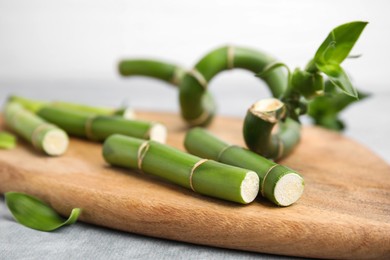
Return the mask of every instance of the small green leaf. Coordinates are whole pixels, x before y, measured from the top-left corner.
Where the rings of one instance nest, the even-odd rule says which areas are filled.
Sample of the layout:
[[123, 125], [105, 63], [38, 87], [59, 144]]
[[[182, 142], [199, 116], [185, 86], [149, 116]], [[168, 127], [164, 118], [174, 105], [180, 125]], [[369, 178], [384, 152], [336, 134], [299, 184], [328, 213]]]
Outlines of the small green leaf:
[[308, 110], [308, 115], [314, 120], [315, 124], [326, 128], [339, 131], [344, 129], [344, 124], [338, 117], [340, 112], [348, 106], [369, 96], [369, 95], [358, 90], [358, 95], [360, 99], [358, 100], [350, 96], [346, 95], [333, 85], [333, 83], [329, 81], [325, 81], [325, 95], [316, 98], [309, 103]]
[[316, 53], [314, 60], [316, 64], [324, 64], [322, 65], [331, 64], [340, 64], [349, 54], [362, 32], [365, 27], [368, 23], [361, 21], [356, 21], [341, 25], [333, 29], [319, 48]]
[[321, 65], [317, 64], [317, 67], [324, 73], [328, 76], [330, 81], [335, 85], [338, 87], [346, 94], [357, 99], [358, 95], [357, 91], [352, 85], [349, 78], [345, 72], [340, 65], [336, 64], [329, 64]]
[[11, 149], [15, 147], [16, 145], [16, 137], [14, 135], [4, 131], [3, 131], [1, 132], [0, 133], [0, 149]]
[[80, 214], [81, 210], [80, 208], [74, 208], [71, 213], [67, 221], [60, 216], [50, 207], [37, 198], [23, 193], [12, 192], [5, 193], [6, 204], [16, 220], [21, 224], [30, 228], [42, 231], [52, 231], [57, 229], [65, 225], [69, 225], [75, 223], [77, 219]]

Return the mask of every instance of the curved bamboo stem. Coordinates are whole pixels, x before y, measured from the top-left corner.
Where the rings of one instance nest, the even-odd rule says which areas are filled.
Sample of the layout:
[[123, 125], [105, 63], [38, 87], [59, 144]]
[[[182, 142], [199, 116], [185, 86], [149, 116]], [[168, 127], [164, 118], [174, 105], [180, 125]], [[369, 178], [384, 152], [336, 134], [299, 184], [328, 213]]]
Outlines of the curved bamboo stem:
[[[182, 117], [192, 126], [206, 125], [211, 122], [216, 110], [215, 102], [207, 90], [208, 84], [214, 76], [223, 71], [236, 68], [245, 69], [256, 73], [260, 72], [267, 66], [275, 61], [274, 58], [262, 52], [242, 47], [232, 46], [225, 46], [214, 50], [207, 54], [197, 63], [193, 69], [187, 72], [183, 73], [184, 70], [177, 66], [167, 63], [149, 60], [125, 60], [119, 63], [119, 71], [122, 76], [129, 76], [142, 75], [157, 78], [172, 84], [173, 81], [179, 86], [179, 97]], [[261, 77], [265, 81], [274, 97], [280, 97], [287, 86], [287, 77], [282, 68], [278, 68]], [[180, 80], [173, 80], [174, 78], [180, 78]], [[174, 77], [175, 74], [181, 77]], [[180, 71], [180, 73], [175, 73], [175, 71]]]
[[[300, 124], [294, 120], [289, 118], [285, 118], [286, 110], [284, 103], [277, 99], [271, 98], [261, 100], [252, 105], [248, 111], [244, 121], [243, 130], [244, 139], [249, 149], [267, 158], [278, 160], [288, 155], [298, 143], [300, 139]], [[277, 131], [273, 131], [276, 125], [278, 127]]]
[[179, 66], [171, 64], [167, 62], [164, 62], [152, 60], [145, 60], [142, 59], [138, 60], [124, 60], [119, 63], [118, 67], [119, 73], [123, 76], [146, 76], [154, 78], [159, 79], [173, 85], [178, 86], [180, 85], [184, 74], [184, 70]]

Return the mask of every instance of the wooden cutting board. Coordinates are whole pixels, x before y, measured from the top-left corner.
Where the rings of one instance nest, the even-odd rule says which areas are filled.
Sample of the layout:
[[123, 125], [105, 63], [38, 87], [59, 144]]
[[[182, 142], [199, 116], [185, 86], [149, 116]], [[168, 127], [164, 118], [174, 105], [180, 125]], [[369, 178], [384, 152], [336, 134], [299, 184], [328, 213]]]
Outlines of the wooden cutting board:
[[[120, 230], [156, 237], [212, 246], [285, 255], [326, 258], [364, 259], [375, 258], [390, 259], [390, 168], [388, 164], [361, 145], [339, 134], [314, 127], [305, 127], [303, 131], [302, 141], [290, 157], [280, 162], [298, 171], [304, 176], [306, 184], [303, 197], [294, 205], [286, 208], [279, 208], [261, 198], [246, 206], [206, 197], [151, 176], [134, 171], [109, 167], [102, 158], [100, 144], [72, 138], [68, 152], [62, 157], [50, 158], [36, 152], [26, 143], [20, 141], [17, 148], [12, 150], [0, 150], [0, 193], [11, 191], [25, 192], [41, 198], [63, 215], [68, 215], [73, 207], [84, 208], [80, 220], [85, 222]], [[164, 122], [169, 128], [168, 144], [182, 149], [186, 127], [177, 115], [156, 113], [138, 113], [140, 118]], [[217, 118], [209, 129], [222, 138], [237, 144], [243, 144], [241, 133], [242, 119]]]

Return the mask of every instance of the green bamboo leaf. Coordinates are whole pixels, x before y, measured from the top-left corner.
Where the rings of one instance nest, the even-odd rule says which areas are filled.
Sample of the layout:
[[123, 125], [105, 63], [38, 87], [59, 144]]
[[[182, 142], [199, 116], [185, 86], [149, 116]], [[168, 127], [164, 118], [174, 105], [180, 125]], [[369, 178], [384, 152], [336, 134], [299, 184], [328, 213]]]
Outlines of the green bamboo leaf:
[[317, 51], [315, 55], [314, 60], [316, 64], [340, 64], [349, 54], [368, 22], [359, 21], [355, 21], [341, 25], [333, 29], [321, 45]]
[[16, 220], [21, 224], [30, 228], [42, 231], [52, 231], [57, 229], [65, 225], [69, 225], [75, 223], [77, 219], [81, 212], [81, 208], [74, 208], [71, 213], [67, 221], [60, 216], [50, 207], [37, 198], [23, 193], [13, 192], [5, 193], [6, 204]]
[[16, 137], [14, 135], [4, 131], [3, 131], [1, 132], [0, 133], [0, 149], [11, 149], [15, 147], [16, 145]]
[[317, 64], [317, 67], [324, 73], [328, 76], [330, 81], [335, 85], [338, 87], [346, 94], [357, 99], [358, 95], [357, 91], [353, 86], [349, 78], [345, 72], [340, 65], [336, 64], [331, 64], [321, 65]]
[[343, 121], [339, 117], [339, 113], [343, 110], [350, 105], [354, 103], [362, 100], [370, 96], [369, 94], [359, 91], [358, 92], [359, 100], [356, 99], [350, 96], [346, 95], [333, 85], [333, 83], [329, 81], [325, 81], [325, 95], [316, 98], [309, 103], [308, 110], [308, 115], [313, 119], [315, 124], [333, 130], [340, 131], [344, 129], [344, 125]]

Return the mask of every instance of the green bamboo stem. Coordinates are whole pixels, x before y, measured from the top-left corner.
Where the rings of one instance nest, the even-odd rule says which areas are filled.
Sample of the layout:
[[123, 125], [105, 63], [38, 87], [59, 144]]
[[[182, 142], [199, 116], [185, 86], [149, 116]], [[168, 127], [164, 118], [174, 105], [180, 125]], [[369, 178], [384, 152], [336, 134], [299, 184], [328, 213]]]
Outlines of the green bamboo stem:
[[20, 135], [29, 142], [37, 149], [46, 153], [47, 155], [56, 156], [63, 154], [66, 150], [69, 142], [67, 134], [63, 130], [52, 124], [50, 124], [41, 118], [31, 112], [18, 103], [12, 102], [8, 102], [5, 107], [5, 118], [6, 124], [18, 134]]
[[167, 132], [166, 127], [159, 123], [137, 120], [132, 120], [117, 116], [95, 116], [88, 113], [62, 107], [48, 106], [40, 109], [37, 113], [39, 116], [59, 126], [71, 135], [97, 141], [103, 141], [109, 136], [116, 133], [143, 139], [150, 139], [162, 142], [166, 141]]
[[[192, 70], [181, 74], [180, 80], [175, 80], [179, 86], [179, 96], [182, 116], [191, 126], [206, 125], [212, 121], [216, 110], [215, 102], [207, 89], [209, 83], [215, 75], [223, 71], [235, 68], [245, 69], [256, 73], [260, 72], [266, 67], [275, 62], [274, 58], [264, 53], [247, 48], [232, 46], [226, 46], [214, 50], [204, 56], [195, 66]], [[120, 63], [119, 68], [120, 75], [127, 76], [142, 75], [157, 78], [172, 83], [173, 72], [179, 68], [173, 65], [156, 61], [146, 60], [125, 60]], [[268, 86], [271, 92], [274, 97], [280, 97], [287, 86], [287, 77], [282, 68], [278, 68], [273, 70], [261, 77]], [[178, 69], [183, 73], [184, 69]]]
[[146, 173], [154, 175], [201, 194], [226, 200], [246, 204], [252, 202], [255, 198], [258, 192], [259, 186], [259, 180], [257, 174], [252, 171], [223, 164], [209, 160], [203, 160], [196, 156], [188, 154], [171, 147], [152, 141], [146, 141], [120, 135], [113, 135], [106, 139], [103, 146], [103, 156], [108, 164], [134, 169], [139, 169]]
[[0, 149], [11, 149], [15, 147], [17, 142], [17, 137], [12, 134], [8, 132], [4, 131], [0, 131]]
[[184, 69], [176, 65], [171, 64], [166, 62], [162, 62], [153, 60], [144, 60], [124, 60], [119, 63], [118, 67], [119, 73], [123, 76], [146, 76], [156, 78], [176, 86], [179, 86], [183, 77], [184, 73]]
[[[277, 99], [272, 98], [260, 100], [250, 107], [245, 118], [243, 128], [243, 134], [247, 147], [251, 150], [265, 157], [276, 160], [283, 158], [291, 153], [293, 149], [298, 143], [300, 139], [300, 124], [294, 120], [288, 118], [284, 119], [286, 112], [286, 108], [283, 102]], [[277, 131], [273, 130], [277, 125]]]
[[219, 139], [207, 131], [201, 128], [192, 128], [187, 134], [185, 138], [185, 148], [191, 153], [200, 157], [214, 160], [231, 165], [255, 171], [259, 177], [260, 183], [260, 194], [277, 205], [282, 206], [288, 206], [296, 202], [302, 195], [304, 188], [304, 180], [297, 172], [287, 167], [275, 163], [259, 155], [241, 147], [229, 144]]
[[53, 107], [57, 107], [76, 110], [96, 115], [108, 115], [106, 116], [114, 115], [121, 116], [128, 119], [134, 119], [135, 115], [132, 108], [126, 107], [115, 109], [106, 107], [92, 106], [85, 105], [81, 104], [60, 101], [48, 102], [37, 100], [30, 99], [18, 96], [10, 96], [8, 100], [10, 101], [19, 103], [27, 109], [34, 113], [36, 113], [41, 109], [48, 106]]

